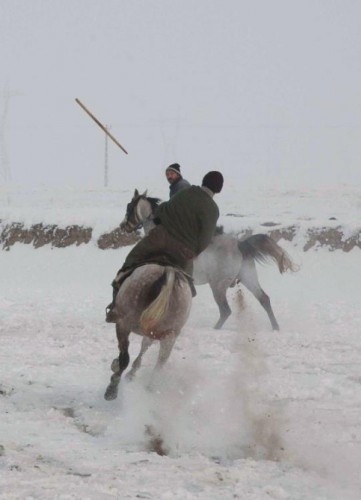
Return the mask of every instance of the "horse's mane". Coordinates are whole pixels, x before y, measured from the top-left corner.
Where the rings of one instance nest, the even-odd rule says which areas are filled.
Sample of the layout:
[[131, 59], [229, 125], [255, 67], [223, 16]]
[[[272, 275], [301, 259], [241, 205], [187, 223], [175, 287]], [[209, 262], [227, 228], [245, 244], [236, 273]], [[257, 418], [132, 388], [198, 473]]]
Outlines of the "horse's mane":
[[162, 200], [158, 198], [152, 197], [146, 197], [146, 199], [150, 202], [152, 210], [153, 212], [158, 207]]

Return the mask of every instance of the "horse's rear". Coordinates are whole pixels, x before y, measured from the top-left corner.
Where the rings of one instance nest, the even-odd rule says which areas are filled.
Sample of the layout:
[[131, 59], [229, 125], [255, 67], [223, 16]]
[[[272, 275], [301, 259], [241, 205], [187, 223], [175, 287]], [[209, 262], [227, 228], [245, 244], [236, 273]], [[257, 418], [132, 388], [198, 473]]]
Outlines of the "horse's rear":
[[[182, 273], [169, 266], [162, 266], [155, 264], [149, 264], [136, 268], [129, 278], [125, 280], [120, 289], [116, 299], [115, 308], [117, 319], [117, 324], [130, 331], [159, 340], [165, 335], [167, 330], [173, 330], [180, 331], [189, 316], [191, 302], [189, 298], [190, 290], [187, 280]], [[146, 315], [145, 311], [153, 304], [152, 311]], [[163, 298], [164, 303], [160, 303]]]
[[192, 297], [190, 288], [186, 278], [183, 273], [169, 266], [164, 267], [156, 264], [147, 264], [136, 269], [123, 283], [116, 298], [115, 311], [117, 318], [116, 329], [119, 351], [119, 357], [112, 363], [113, 376], [105, 394], [105, 399], [114, 399], [117, 395], [117, 388], [122, 374], [129, 364], [129, 333], [134, 332], [143, 336], [141, 351], [133, 364], [130, 376], [134, 375], [135, 371], [139, 368], [142, 356], [154, 340], [160, 340], [160, 349], [158, 361], [156, 368], [160, 367], [167, 361], [177, 337], [188, 318], [190, 311]]

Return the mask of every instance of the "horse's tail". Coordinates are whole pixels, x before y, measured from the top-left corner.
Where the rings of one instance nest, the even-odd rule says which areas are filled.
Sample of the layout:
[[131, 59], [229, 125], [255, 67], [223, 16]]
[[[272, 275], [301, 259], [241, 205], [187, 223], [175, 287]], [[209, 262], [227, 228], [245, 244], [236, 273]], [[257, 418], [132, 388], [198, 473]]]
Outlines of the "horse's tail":
[[289, 270], [294, 272], [298, 270], [298, 266], [293, 262], [287, 252], [280, 247], [272, 238], [264, 234], [257, 234], [238, 242], [238, 247], [244, 258], [254, 258], [257, 262], [266, 263], [269, 258], [273, 260], [278, 266], [280, 273], [283, 273]]
[[158, 295], [142, 313], [139, 322], [141, 327], [145, 332], [150, 333], [155, 329], [166, 313], [168, 311], [170, 299], [175, 282], [176, 272], [174, 268], [166, 265], [165, 270], [165, 280]]

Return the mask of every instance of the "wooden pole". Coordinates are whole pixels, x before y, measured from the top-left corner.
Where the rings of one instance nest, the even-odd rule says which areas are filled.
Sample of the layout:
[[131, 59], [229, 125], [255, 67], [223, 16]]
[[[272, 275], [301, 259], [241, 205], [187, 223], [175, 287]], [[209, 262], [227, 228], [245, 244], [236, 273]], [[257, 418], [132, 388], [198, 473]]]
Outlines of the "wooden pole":
[[109, 135], [105, 134], [105, 153], [104, 172], [104, 187], [108, 187], [108, 136]]
[[97, 124], [113, 141], [118, 147], [120, 147], [125, 154], [129, 154], [128, 153], [124, 148], [115, 138], [109, 131], [82, 103], [77, 97], [75, 100], [80, 106]]

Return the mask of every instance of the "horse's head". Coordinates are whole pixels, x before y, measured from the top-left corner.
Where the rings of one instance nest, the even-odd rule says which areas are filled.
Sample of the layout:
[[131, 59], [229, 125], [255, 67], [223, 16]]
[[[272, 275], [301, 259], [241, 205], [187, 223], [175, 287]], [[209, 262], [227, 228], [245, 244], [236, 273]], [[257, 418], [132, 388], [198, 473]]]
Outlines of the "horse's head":
[[125, 231], [129, 233], [141, 227], [143, 222], [142, 213], [139, 208], [139, 204], [141, 203], [142, 198], [146, 200], [147, 190], [141, 195], [137, 189], [135, 189], [133, 197], [131, 201], [127, 204], [125, 216], [123, 220], [120, 224], [120, 228]]
[[120, 224], [121, 230], [130, 233], [138, 229], [145, 224], [152, 221], [153, 215], [161, 200], [158, 198], [152, 198], [147, 195], [147, 190], [145, 190], [143, 194], [139, 194], [138, 189], [135, 189], [133, 197], [128, 205], [124, 218]]
[[[158, 198], [147, 197], [147, 190], [141, 195], [137, 189], [135, 189], [132, 200], [128, 203], [125, 216], [119, 227], [129, 233], [134, 231], [149, 222], [152, 222], [153, 215], [161, 200]], [[144, 232], [147, 232], [146, 227]]]

